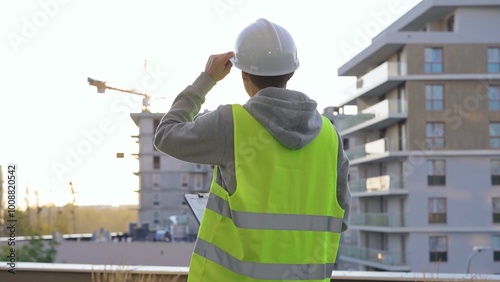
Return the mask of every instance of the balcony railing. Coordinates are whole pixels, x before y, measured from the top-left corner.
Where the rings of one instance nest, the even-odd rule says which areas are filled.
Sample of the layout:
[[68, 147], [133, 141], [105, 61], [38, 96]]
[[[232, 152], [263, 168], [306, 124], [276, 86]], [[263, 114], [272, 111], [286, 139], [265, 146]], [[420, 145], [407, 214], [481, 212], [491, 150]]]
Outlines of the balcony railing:
[[385, 138], [379, 139], [353, 148], [345, 151], [349, 159], [352, 160], [364, 157], [373, 156], [384, 154], [388, 152], [395, 151], [401, 151], [402, 144], [400, 138]]
[[377, 263], [384, 265], [391, 266], [407, 266], [410, 264], [408, 263], [409, 253], [407, 252], [395, 252], [391, 251], [374, 249], [362, 248], [357, 246], [353, 246], [341, 245], [339, 248], [339, 255], [351, 258]]
[[408, 74], [407, 73], [407, 67], [406, 63], [402, 62], [385, 62], [375, 68], [364, 75], [358, 78], [356, 85], [357, 92], [364, 92], [377, 86], [388, 80], [392, 77], [396, 77]]
[[405, 227], [408, 221], [408, 215], [404, 214], [390, 213], [355, 213], [350, 215], [350, 221], [351, 225], [356, 226], [366, 226], [387, 227]]
[[372, 177], [364, 179], [351, 181], [349, 182], [349, 186], [352, 192], [370, 192], [391, 191], [400, 191], [405, 189], [405, 181], [400, 177], [396, 177], [388, 175], [383, 175], [385, 176]]
[[406, 101], [397, 99], [386, 99], [363, 110], [358, 114], [354, 116], [345, 118], [337, 122], [336, 126], [339, 131], [343, 131], [356, 126], [373, 119], [379, 118], [383, 120], [385, 118], [387, 119], [394, 115], [406, 114], [407, 112]]

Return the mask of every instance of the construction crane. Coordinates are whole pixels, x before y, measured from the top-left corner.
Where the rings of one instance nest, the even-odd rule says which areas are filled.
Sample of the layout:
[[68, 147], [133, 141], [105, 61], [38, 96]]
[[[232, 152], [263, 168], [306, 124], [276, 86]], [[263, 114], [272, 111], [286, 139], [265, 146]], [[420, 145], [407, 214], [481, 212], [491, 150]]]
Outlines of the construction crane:
[[[102, 94], [105, 93], [105, 89], [113, 90], [117, 91], [131, 94], [136, 95], [143, 97], [142, 102], [142, 112], [149, 112], [150, 110], [150, 101], [152, 98], [157, 99], [165, 99], [165, 97], [152, 97], [146, 93], [135, 91], [137, 90], [125, 89], [119, 88], [108, 85], [107, 84], [108, 82], [95, 79], [88, 77], [87, 80], [89, 84], [89, 85], [94, 86], [97, 88], [97, 92]], [[146, 68], [146, 61], [144, 67]]]
[[93, 79], [89, 77], [87, 78], [89, 85], [97, 87], [97, 92], [103, 94], [101, 93], [105, 93], [105, 90], [108, 89], [131, 94], [138, 95], [142, 97], [143, 97], [142, 110], [144, 112], [149, 112], [150, 108], [150, 101], [151, 97], [146, 93], [144, 93], [138, 92], [134, 90], [130, 90], [113, 87], [106, 84], [107, 82], [94, 79]]

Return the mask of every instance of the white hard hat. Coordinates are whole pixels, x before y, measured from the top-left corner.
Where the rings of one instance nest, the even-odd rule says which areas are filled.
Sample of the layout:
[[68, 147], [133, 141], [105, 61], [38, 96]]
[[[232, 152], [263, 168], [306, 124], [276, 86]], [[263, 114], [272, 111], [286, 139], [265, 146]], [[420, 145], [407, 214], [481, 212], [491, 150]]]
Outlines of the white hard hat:
[[237, 38], [234, 51], [235, 55], [231, 60], [234, 66], [247, 73], [260, 76], [276, 76], [283, 75], [294, 72], [299, 66], [299, 61], [297, 57], [297, 51], [295, 43], [289, 32], [279, 25], [272, 23], [265, 19], [259, 19], [244, 29]]

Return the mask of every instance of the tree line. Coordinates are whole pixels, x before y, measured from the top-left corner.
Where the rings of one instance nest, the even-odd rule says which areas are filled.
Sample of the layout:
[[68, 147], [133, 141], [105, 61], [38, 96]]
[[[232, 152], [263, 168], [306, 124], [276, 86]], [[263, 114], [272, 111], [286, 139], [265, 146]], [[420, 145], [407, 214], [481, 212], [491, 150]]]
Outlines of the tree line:
[[[101, 228], [111, 232], [128, 232], [128, 226], [130, 222], [137, 223], [137, 206], [133, 205], [116, 207], [110, 206], [78, 206], [70, 204], [62, 206], [48, 205], [41, 207], [30, 207], [24, 210], [15, 210], [16, 228], [15, 236], [48, 235], [58, 232], [62, 234], [83, 233], [91, 233]], [[3, 219], [0, 223], [0, 237], [8, 236], [9, 230], [6, 230], [8, 213], [5, 210]]]

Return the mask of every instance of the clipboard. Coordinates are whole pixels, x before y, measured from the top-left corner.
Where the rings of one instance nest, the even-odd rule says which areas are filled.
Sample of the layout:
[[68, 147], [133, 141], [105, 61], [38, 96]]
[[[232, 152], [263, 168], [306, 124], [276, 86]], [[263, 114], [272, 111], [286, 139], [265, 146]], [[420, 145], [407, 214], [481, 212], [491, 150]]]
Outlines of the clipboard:
[[195, 217], [199, 224], [200, 224], [202, 219], [203, 213], [207, 205], [208, 200], [209, 196], [209, 193], [200, 193], [196, 194], [185, 194], [184, 197], [188, 205], [192, 211]]

